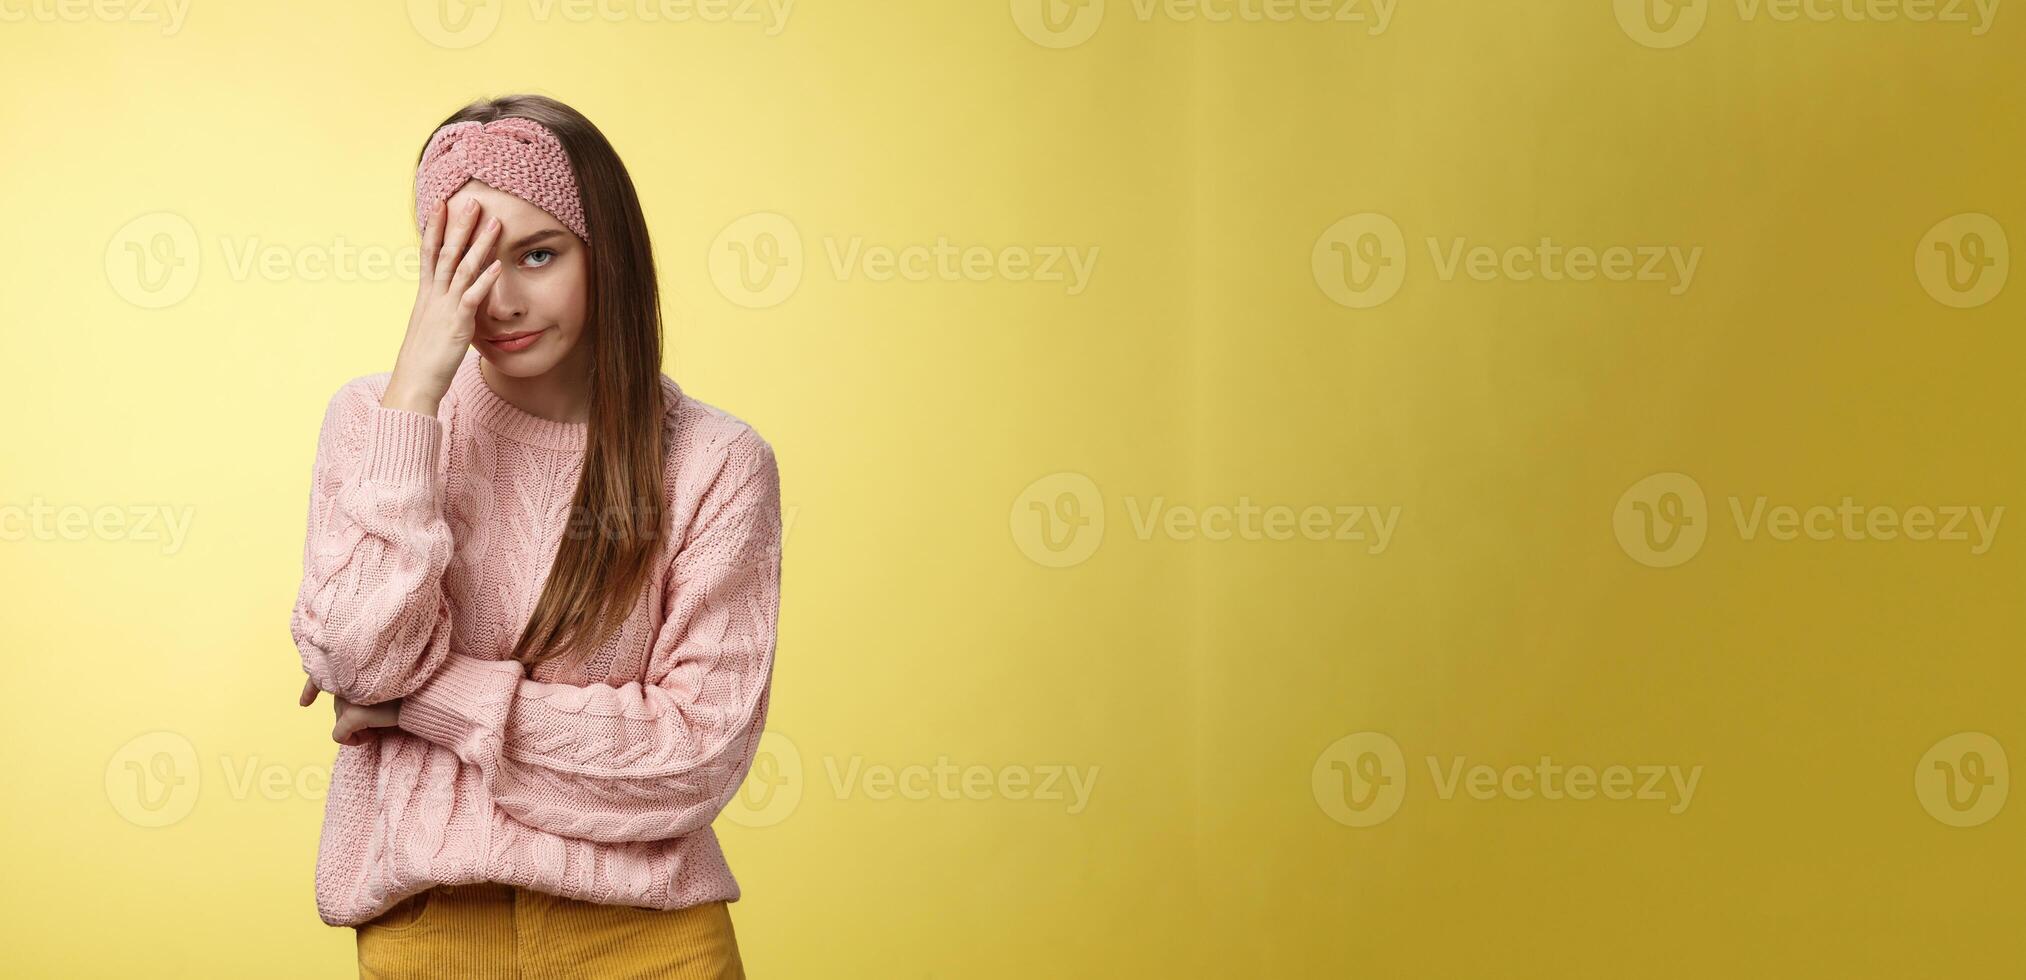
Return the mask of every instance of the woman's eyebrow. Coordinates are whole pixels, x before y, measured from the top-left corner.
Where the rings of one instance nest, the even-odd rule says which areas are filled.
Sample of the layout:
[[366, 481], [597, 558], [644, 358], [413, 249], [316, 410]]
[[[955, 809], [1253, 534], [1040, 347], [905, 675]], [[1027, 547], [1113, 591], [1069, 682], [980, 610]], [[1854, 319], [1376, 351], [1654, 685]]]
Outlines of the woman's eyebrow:
[[509, 251], [517, 251], [527, 246], [551, 237], [563, 234], [563, 229], [550, 228], [531, 233], [512, 243], [507, 247]]

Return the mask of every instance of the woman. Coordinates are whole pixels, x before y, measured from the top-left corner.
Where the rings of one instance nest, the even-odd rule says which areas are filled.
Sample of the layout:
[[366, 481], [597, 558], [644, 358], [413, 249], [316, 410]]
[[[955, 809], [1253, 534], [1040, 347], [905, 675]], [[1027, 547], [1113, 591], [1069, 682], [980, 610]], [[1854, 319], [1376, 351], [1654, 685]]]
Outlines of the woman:
[[351, 379], [329, 401], [316, 452], [301, 586], [291, 628], [308, 679], [299, 703], [334, 696], [336, 756], [315, 873], [319, 915], [329, 925], [355, 926], [362, 977], [744, 976], [727, 906], [741, 895], [709, 825], [744, 780], [767, 715], [778, 609], [780, 548], [779, 477], [772, 447], [746, 422], [689, 396], [661, 371], [660, 312], [649, 239], [631, 180], [607, 140], [585, 117], [553, 99], [516, 95], [473, 104], [452, 115], [425, 143], [415, 181], [422, 264], [418, 297], [392, 371]]

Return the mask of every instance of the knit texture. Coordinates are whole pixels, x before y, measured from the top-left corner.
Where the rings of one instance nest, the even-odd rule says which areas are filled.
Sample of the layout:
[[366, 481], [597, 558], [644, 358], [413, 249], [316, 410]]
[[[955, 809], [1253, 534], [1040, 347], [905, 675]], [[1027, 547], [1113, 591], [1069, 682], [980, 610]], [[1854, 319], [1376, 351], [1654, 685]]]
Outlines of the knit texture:
[[319, 916], [331, 926], [357, 926], [428, 886], [494, 881], [587, 901], [671, 909], [740, 896], [710, 825], [747, 774], [767, 716], [779, 601], [781, 534], [778, 471], [772, 447], [742, 420], [687, 395], [663, 374], [666, 520], [653, 575], [621, 629], [567, 677], [554, 659], [527, 669], [511, 657], [565, 533], [595, 533], [596, 521], [569, 520], [589, 426], [534, 417], [496, 395], [479, 373], [480, 354], [467, 350], [436, 416], [380, 406], [390, 372], [352, 379], [328, 401], [313, 466], [303, 575], [291, 627], [302, 667], [320, 688], [365, 705], [401, 698], [398, 728], [374, 728], [361, 746], [339, 746], [329, 788], [315, 873]]
[[552, 131], [534, 120], [506, 116], [483, 125], [471, 119], [443, 126], [430, 138], [418, 163], [415, 181], [418, 235], [425, 229], [430, 216], [441, 203], [473, 178], [543, 208], [581, 239], [590, 242], [578, 186], [566, 151]]

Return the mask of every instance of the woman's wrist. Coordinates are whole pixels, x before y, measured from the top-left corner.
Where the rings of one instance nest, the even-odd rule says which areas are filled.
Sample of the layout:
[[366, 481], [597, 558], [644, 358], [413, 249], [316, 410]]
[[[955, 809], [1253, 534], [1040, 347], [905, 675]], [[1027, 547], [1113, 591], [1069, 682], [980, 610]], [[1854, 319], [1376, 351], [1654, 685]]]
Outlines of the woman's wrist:
[[382, 407], [397, 408], [434, 416], [452, 384], [469, 344], [450, 350], [426, 350], [417, 348], [411, 338], [403, 343], [396, 357], [381, 403]]
[[433, 388], [406, 384], [397, 378], [390, 382], [380, 402], [382, 407], [401, 409], [435, 417], [445, 392]]

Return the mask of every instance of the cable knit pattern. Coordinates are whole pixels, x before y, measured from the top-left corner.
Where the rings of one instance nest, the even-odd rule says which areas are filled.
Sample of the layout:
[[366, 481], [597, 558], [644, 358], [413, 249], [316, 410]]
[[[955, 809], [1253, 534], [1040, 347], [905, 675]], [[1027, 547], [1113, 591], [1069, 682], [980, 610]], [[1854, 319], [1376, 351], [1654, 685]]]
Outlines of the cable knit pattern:
[[441, 127], [431, 136], [419, 161], [415, 181], [417, 231], [423, 232], [434, 209], [473, 178], [542, 207], [584, 241], [589, 242], [588, 227], [572, 166], [560, 139], [539, 121], [517, 117], [504, 117], [486, 124], [468, 119]]
[[667, 534], [658, 545], [656, 571], [622, 628], [567, 677], [553, 659], [530, 670], [509, 657], [567, 530], [589, 426], [530, 416], [494, 394], [478, 371], [479, 353], [468, 350], [435, 417], [379, 405], [389, 373], [351, 379], [328, 402], [313, 468], [303, 578], [290, 626], [303, 668], [322, 688], [363, 704], [402, 699], [398, 728], [379, 729], [362, 745], [337, 748], [315, 874], [319, 916], [330, 925], [356, 926], [431, 885], [499, 881], [588, 901], [671, 909], [740, 896], [710, 825], [749, 769], [767, 715], [778, 614], [781, 536], [778, 469], [771, 446], [742, 420], [688, 396], [664, 374]]

